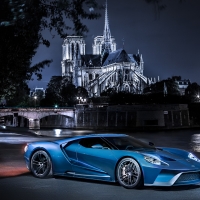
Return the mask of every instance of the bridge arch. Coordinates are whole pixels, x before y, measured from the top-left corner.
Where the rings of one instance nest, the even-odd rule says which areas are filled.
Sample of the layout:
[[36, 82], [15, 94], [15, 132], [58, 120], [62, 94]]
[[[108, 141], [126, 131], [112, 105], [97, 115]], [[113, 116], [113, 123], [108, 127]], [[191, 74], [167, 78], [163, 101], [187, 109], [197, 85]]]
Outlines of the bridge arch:
[[74, 126], [74, 118], [70, 116], [66, 115], [65, 115], [59, 114], [61, 115], [48, 115], [44, 116], [41, 118], [40, 119], [40, 125], [41, 129], [43, 127], [49, 127], [47, 128], [51, 127], [56, 128], [56, 127], [63, 128], [73, 128]]
[[12, 112], [10, 113], [0, 113], [0, 117], [4, 117], [4, 121], [5, 125], [10, 126], [14, 126], [27, 127], [28, 125], [29, 118], [25, 116], [21, 115], [17, 113], [12, 113]]
[[[23, 126], [23, 125], [25, 121], [23, 120], [25, 119], [29, 122], [26, 122], [28, 127], [34, 129], [39, 129], [40, 127], [40, 122], [42, 118], [50, 116], [58, 116], [57, 119], [60, 116], [64, 116], [59, 118], [61, 118], [65, 119], [65, 123], [66, 122], [66, 118], [69, 123], [67, 123], [70, 127], [74, 126], [75, 122], [74, 123], [75, 117], [75, 112], [74, 108], [60, 108], [56, 109], [52, 108], [20, 108], [14, 109], [6, 108], [0, 110], [0, 117], [11, 116], [13, 117], [12, 125], [17, 126]], [[19, 121], [20, 118], [20, 123]]]

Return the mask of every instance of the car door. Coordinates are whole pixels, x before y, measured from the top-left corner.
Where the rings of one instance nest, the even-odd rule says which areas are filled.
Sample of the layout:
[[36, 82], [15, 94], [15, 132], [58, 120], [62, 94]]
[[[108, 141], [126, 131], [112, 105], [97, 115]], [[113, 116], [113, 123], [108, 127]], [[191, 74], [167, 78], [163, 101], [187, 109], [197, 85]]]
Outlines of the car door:
[[77, 153], [76, 153], [78, 148], [80, 147], [79, 144], [79, 140], [74, 140], [76, 141], [71, 141], [66, 144], [64, 144], [64, 150], [67, 160], [72, 164], [76, 164], [77, 162]]
[[117, 160], [113, 154], [113, 151], [111, 146], [105, 142], [102, 138], [98, 137], [93, 137], [89, 138], [84, 138], [79, 141], [79, 147], [77, 150], [77, 161], [79, 164], [79, 166], [74, 166], [77, 173], [79, 173], [83, 175], [84, 176], [90, 176], [90, 178], [101, 179], [111, 179], [113, 176], [114, 171]]

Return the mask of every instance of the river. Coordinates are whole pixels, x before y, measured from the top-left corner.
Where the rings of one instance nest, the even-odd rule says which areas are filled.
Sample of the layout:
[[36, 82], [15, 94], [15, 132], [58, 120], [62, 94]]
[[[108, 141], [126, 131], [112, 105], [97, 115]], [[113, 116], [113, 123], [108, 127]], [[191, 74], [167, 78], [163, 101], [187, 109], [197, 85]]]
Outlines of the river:
[[[188, 150], [200, 155], [200, 129], [184, 129], [182, 130], [159, 131], [127, 132], [125, 131], [120, 133], [122, 133], [130, 135], [145, 141], [149, 141], [153, 142], [157, 146], [161, 146], [174, 147], [183, 149]], [[90, 130], [65, 129], [48, 129], [32, 130], [20, 128], [13, 128], [12, 127], [5, 129], [0, 129], [0, 143], [9, 143], [13, 144], [24, 143], [41, 140], [55, 140], [61, 138], [70, 137], [80, 135], [92, 134], [97, 133], [119, 133], [119, 132], [115, 132]]]

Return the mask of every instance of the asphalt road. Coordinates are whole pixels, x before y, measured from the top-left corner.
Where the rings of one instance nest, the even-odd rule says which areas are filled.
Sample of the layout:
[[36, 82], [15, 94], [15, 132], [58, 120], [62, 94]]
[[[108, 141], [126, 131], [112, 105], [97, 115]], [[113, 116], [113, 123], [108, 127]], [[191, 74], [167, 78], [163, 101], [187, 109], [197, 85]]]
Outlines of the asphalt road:
[[[29, 134], [27, 135], [15, 133], [0, 133], [0, 200], [9, 200], [13, 199], [24, 200], [65, 200], [109, 200], [107, 199], [116, 200], [128, 200], [132, 199], [137, 200], [200, 200], [200, 185], [169, 187], [145, 187], [142, 189], [126, 189], [115, 183], [111, 183], [78, 179], [52, 177], [45, 179], [40, 179], [33, 177], [29, 171], [26, 168], [23, 157], [23, 149], [27, 141], [28, 142], [38, 140], [54, 140], [58, 138], [50, 137], [37, 137]], [[162, 133], [161, 135], [157, 135], [156, 141], [160, 144], [165, 143], [165, 146], [173, 146], [177, 140], [178, 147], [185, 147], [186, 150], [192, 147], [189, 144], [188, 137], [192, 138], [191, 134], [187, 134], [183, 137], [179, 134], [166, 134]], [[147, 132], [140, 135], [144, 139], [153, 138]], [[193, 133], [193, 135], [197, 136], [198, 132]]]

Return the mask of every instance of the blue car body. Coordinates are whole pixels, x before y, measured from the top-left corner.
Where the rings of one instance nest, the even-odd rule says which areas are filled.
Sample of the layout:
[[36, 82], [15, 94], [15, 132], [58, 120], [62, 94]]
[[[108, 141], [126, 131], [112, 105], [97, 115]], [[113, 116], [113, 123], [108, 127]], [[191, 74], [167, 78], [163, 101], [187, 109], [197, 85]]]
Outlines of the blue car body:
[[[116, 173], [117, 168], [121, 160], [125, 158], [132, 158], [138, 163], [141, 170], [141, 179], [143, 180], [143, 184], [147, 186], [162, 186], [185, 185], [200, 183], [200, 160], [190, 153], [182, 149], [161, 147], [157, 148], [150, 143], [141, 148], [126, 147], [126, 149], [118, 149], [112, 141], [117, 141], [121, 138], [130, 138], [130, 136], [122, 134], [94, 134], [92, 135], [80, 136], [54, 141], [46, 141], [34, 142], [27, 145], [27, 149], [24, 155], [27, 168], [31, 171], [31, 160], [34, 153], [41, 150], [47, 153], [51, 161], [51, 168], [53, 175], [83, 178], [113, 182], [117, 182], [118, 180]], [[98, 141], [100, 140], [104, 142], [110, 147], [103, 147], [99, 144], [88, 144], [92, 141]]]

